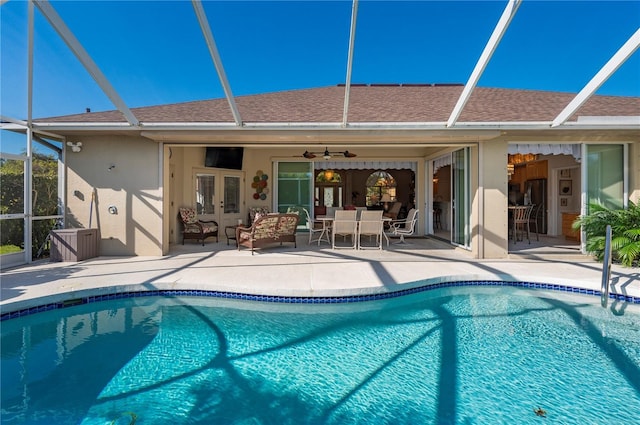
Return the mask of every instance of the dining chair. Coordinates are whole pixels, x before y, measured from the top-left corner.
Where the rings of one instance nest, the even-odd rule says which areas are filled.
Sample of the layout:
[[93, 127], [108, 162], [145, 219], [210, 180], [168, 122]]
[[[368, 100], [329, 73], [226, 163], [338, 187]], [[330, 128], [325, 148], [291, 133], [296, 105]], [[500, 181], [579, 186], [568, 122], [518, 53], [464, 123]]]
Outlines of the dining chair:
[[400, 240], [394, 244], [409, 244], [405, 241], [404, 237], [413, 235], [415, 231], [418, 218], [418, 209], [412, 208], [405, 219], [391, 221], [389, 230], [387, 234], [392, 237], [399, 236]]
[[[341, 248], [347, 248], [356, 249], [357, 245], [357, 227], [358, 223], [356, 219], [357, 211], [355, 210], [335, 210], [335, 217], [332, 224], [332, 249]], [[350, 237], [352, 245], [336, 244], [336, 236], [341, 236], [346, 243], [346, 237]]]
[[[358, 249], [382, 249], [383, 225], [382, 216], [384, 211], [380, 210], [374, 211], [362, 211], [358, 224], [357, 245]], [[375, 237], [375, 245], [362, 244], [363, 237], [368, 237], [369, 241]]]
[[344, 209], [341, 207], [328, 207], [330, 206], [326, 207], [326, 216], [330, 217], [334, 217], [336, 211]]
[[526, 232], [528, 242], [530, 243], [530, 217], [534, 206], [532, 203], [531, 205], [511, 207], [512, 216], [511, 220], [512, 226], [512, 234], [514, 243], [517, 243], [518, 237], [519, 232], [523, 234]]
[[[309, 212], [306, 208], [302, 208], [306, 216], [306, 227], [309, 233], [309, 244], [317, 241], [320, 245], [320, 238], [323, 232], [323, 228], [324, 222], [317, 220], [312, 220], [310, 216]], [[315, 234], [318, 234], [318, 239], [313, 239]]]
[[535, 226], [536, 240], [539, 241], [539, 234], [541, 230], [539, 226], [542, 221], [542, 217], [544, 213], [544, 204], [537, 204], [532, 210], [529, 220], [529, 225], [530, 229]]

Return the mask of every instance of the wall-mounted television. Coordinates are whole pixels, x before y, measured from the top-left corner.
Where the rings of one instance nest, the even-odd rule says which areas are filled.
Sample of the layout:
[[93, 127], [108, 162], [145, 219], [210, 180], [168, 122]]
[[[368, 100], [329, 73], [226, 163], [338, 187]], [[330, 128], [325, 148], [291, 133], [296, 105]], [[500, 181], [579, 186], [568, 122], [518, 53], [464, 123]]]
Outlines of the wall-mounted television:
[[205, 166], [210, 167], [220, 168], [241, 170], [243, 162], [243, 147], [206, 147]]

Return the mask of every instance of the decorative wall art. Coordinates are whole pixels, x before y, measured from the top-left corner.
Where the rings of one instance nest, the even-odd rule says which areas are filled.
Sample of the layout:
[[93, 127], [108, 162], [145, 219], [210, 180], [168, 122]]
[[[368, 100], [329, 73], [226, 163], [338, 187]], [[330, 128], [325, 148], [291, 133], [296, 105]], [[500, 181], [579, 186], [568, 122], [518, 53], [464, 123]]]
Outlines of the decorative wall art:
[[264, 174], [262, 170], [258, 170], [253, 178], [253, 183], [252, 181], [251, 187], [255, 189], [256, 192], [253, 194], [253, 198], [257, 200], [266, 200], [269, 190], [267, 186], [268, 175]]
[[571, 178], [571, 169], [561, 169], [560, 172], [560, 177], [563, 178]]
[[567, 196], [572, 195], [572, 180], [559, 180], [559, 192], [560, 196]]
[[567, 207], [568, 205], [568, 198], [564, 197], [561, 197], [560, 200], [560, 206], [563, 207]]

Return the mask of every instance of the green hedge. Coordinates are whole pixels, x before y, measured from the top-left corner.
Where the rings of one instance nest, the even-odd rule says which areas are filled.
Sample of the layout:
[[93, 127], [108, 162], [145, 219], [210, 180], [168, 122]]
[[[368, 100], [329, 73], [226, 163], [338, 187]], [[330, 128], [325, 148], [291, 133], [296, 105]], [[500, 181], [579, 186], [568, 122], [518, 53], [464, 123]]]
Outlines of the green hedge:
[[[33, 171], [33, 208], [34, 216], [47, 216], [59, 214], [58, 175], [58, 162], [54, 156], [38, 154], [34, 154], [32, 167]], [[1, 160], [0, 165], [0, 213], [5, 214], [22, 213], [24, 209], [24, 162], [15, 160]], [[11, 246], [16, 246], [24, 250], [24, 223], [22, 219], [9, 219], [0, 221], [0, 244], [7, 249]], [[32, 255], [35, 257], [50, 231], [55, 225], [55, 219], [33, 220], [33, 237], [32, 241], [33, 247]], [[48, 254], [48, 246], [45, 250]]]

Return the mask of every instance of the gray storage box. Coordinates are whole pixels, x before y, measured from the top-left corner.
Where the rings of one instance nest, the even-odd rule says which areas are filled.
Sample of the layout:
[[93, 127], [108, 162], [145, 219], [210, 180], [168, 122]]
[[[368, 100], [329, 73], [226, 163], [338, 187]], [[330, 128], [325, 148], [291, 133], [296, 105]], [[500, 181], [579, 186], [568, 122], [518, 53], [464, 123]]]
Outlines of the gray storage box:
[[50, 262], [69, 261], [74, 262], [92, 258], [97, 256], [98, 240], [98, 234], [97, 229], [63, 229], [51, 231], [51, 241]]

